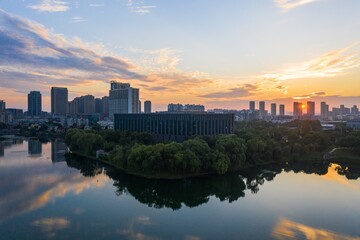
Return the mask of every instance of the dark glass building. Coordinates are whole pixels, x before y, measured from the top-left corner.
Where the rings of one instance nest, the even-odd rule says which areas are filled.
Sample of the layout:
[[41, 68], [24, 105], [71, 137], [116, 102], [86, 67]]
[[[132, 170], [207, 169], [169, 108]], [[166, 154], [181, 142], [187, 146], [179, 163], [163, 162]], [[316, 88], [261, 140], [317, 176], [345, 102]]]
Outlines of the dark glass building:
[[37, 117], [41, 116], [42, 112], [42, 102], [41, 93], [38, 91], [31, 91], [28, 95], [28, 115], [32, 117]]
[[181, 141], [188, 137], [196, 135], [205, 136], [215, 136], [221, 134], [232, 134], [234, 131], [234, 114], [197, 113], [167, 113], [162, 113], [127, 114], [115, 114], [114, 125], [115, 130], [119, 131], [140, 132], [146, 132], [150, 133], [158, 140], [170, 140]]
[[51, 90], [51, 113], [54, 115], [65, 115], [67, 114], [68, 98], [68, 92], [67, 88], [52, 87]]

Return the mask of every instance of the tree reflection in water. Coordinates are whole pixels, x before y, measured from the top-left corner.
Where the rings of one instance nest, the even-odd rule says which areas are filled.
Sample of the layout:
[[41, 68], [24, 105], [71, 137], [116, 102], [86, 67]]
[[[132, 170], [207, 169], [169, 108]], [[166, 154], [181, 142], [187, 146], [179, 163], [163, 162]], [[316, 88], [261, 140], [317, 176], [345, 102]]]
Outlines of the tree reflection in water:
[[[223, 176], [207, 176], [181, 180], [151, 180], [129, 175], [97, 162], [90, 160], [73, 156], [67, 156], [67, 166], [79, 169], [83, 176], [92, 177], [100, 173], [105, 172], [114, 182], [116, 189], [116, 195], [130, 194], [139, 202], [155, 208], [170, 208], [174, 210], [179, 210], [182, 206], [195, 207], [208, 202], [213, 195], [221, 201], [233, 202], [245, 196], [245, 190], [250, 190], [254, 195], [260, 190], [260, 186], [267, 182], [274, 180], [276, 176], [283, 171], [288, 172], [323, 175], [326, 175], [331, 164], [327, 163], [322, 164], [304, 163], [291, 163], [277, 164], [250, 168], [236, 173]], [[349, 179], [357, 179], [360, 175], [360, 167], [339, 166], [335, 168], [337, 173], [344, 176]]]

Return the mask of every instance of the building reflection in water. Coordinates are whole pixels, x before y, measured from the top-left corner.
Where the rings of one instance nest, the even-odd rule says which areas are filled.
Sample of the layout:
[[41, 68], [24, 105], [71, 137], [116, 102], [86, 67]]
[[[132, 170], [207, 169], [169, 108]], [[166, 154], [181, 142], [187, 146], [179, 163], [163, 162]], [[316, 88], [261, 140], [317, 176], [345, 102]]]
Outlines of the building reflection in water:
[[4, 144], [2, 143], [0, 143], [0, 157], [3, 157], [4, 155]]
[[35, 139], [30, 139], [28, 142], [28, 151], [29, 155], [33, 156], [37, 156], [42, 154], [42, 144], [39, 140]]
[[51, 159], [53, 163], [62, 162], [66, 161], [65, 156], [65, 155], [68, 151], [68, 149], [64, 141], [65, 140], [57, 139], [56, 140], [51, 142]]

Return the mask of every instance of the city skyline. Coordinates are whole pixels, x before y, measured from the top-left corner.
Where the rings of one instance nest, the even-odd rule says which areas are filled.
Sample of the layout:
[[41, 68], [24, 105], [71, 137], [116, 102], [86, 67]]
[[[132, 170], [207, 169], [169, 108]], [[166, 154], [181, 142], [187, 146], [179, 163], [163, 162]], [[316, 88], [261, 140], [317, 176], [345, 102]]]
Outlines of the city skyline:
[[[231, 1], [220, 2], [202, 0], [195, 2], [170, 3], [165, 1], [85, 1], [47, 1], [36, 0], [0, 3], [0, 54], [5, 57], [0, 60], [0, 83], [1, 99], [7, 102], [7, 108], [26, 108], [26, 98], [29, 91], [41, 91], [44, 111], [50, 111], [50, 87], [56, 86], [69, 88], [69, 99], [89, 94], [98, 98], [107, 95], [109, 82], [113, 80], [129, 83], [142, 91], [142, 100], [151, 99], [153, 110], [165, 110], [169, 102], [203, 104], [208, 108], [247, 109], [249, 101], [266, 101], [266, 110], [271, 103], [284, 104], [287, 112], [291, 110], [293, 102], [298, 101], [304, 104], [308, 101], [316, 102], [316, 114], [320, 113], [320, 102], [327, 102], [330, 107], [360, 105], [360, 70], [359, 63], [360, 33], [353, 30], [358, 28], [357, 11], [360, 7], [359, 1], [351, 0], [293, 1], [264, 0], [259, 2]], [[188, 19], [182, 18], [186, 12]]]

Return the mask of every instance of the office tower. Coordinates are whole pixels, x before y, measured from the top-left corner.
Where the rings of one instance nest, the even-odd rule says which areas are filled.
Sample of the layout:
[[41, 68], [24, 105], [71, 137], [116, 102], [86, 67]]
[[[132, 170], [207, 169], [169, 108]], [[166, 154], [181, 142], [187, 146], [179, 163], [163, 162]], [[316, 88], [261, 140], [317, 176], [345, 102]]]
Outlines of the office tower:
[[141, 101], [139, 101], [139, 105], [137, 106], [139, 106], [138, 113], [141, 113], [142, 111], [142, 105]]
[[315, 102], [309, 101], [307, 103], [307, 114], [309, 118], [310, 116], [310, 118], [315, 116]]
[[328, 118], [328, 112], [327, 108], [328, 110], [328, 104], [327, 106], [326, 102], [321, 102], [320, 106], [321, 110], [321, 118], [324, 119]]
[[109, 112], [110, 118], [114, 119], [114, 114], [123, 113], [137, 113], [139, 110], [139, 89], [135, 88], [132, 88], [129, 83], [122, 83], [114, 81], [112, 81], [111, 84], [111, 88], [109, 92]]
[[285, 116], [285, 105], [284, 104], [280, 104], [279, 107], [280, 108], [279, 115], [281, 116]]
[[152, 105], [151, 101], [148, 100], [144, 102], [144, 112], [147, 113], [151, 113], [152, 111]]
[[38, 91], [31, 91], [28, 95], [28, 115], [32, 117], [36, 117], [41, 116], [42, 112], [42, 104], [41, 93]]
[[103, 112], [102, 113], [104, 117], [109, 117], [109, 98], [108, 96], [104, 96], [103, 98], [102, 96], [102, 108]]
[[249, 104], [249, 110], [251, 111], [255, 111], [255, 101], [250, 101]]
[[276, 116], [277, 112], [277, 107], [276, 103], [272, 103], [271, 106], [271, 114], [272, 116]]
[[293, 107], [293, 115], [294, 117], [298, 117], [302, 116], [302, 103], [296, 102], [294, 102]]
[[102, 99], [98, 98], [96, 98], [95, 101], [95, 113], [100, 114], [104, 113], [103, 112], [103, 106]]
[[52, 87], [51, 90], [51, 113], [54, 115], [65, 115], [67, 114], [68, 100], [68, 92], [67, 88]]
[[263, 117], [266, 115], [265, 108], [265, 102], [264, 101], [260, 101], [259, 104], [259, 106], [260, 116]]
[[5, 111], [6, 107], [6, 102], [2, 100], [0, 100], [0, 111]]

